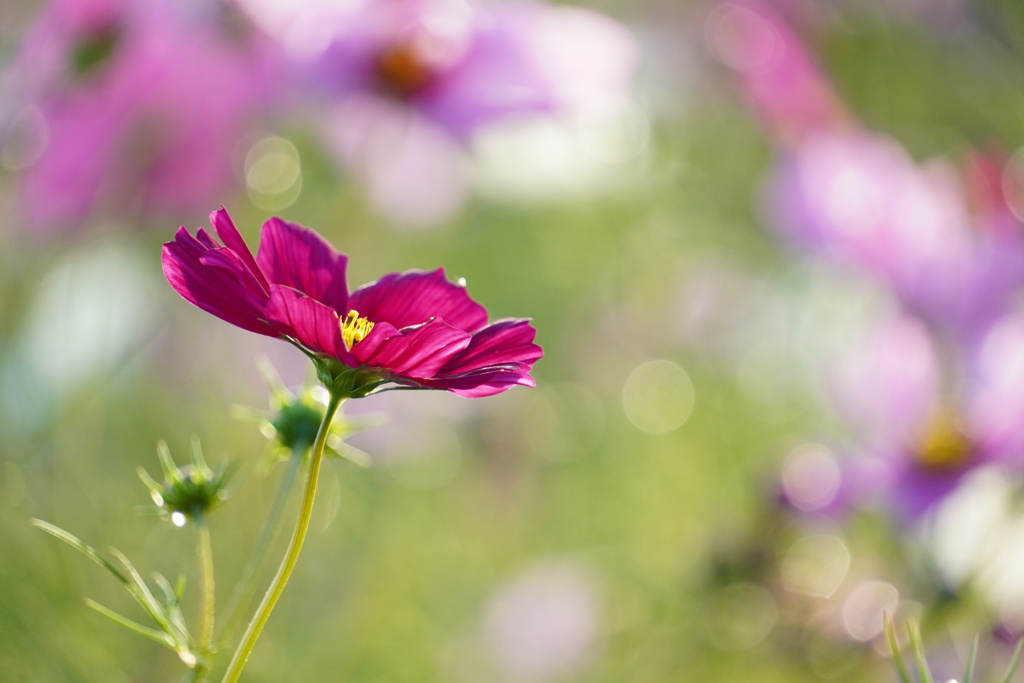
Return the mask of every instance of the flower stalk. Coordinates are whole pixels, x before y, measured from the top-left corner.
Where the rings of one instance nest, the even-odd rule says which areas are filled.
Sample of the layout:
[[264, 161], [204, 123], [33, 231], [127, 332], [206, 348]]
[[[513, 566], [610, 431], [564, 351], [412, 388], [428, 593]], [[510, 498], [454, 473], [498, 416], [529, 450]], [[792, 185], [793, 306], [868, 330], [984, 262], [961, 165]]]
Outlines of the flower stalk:
[[[201, 515], [197, 518], [198, 546], [197, 552], [200, 564], [202, 592], [201, 615], [201, 627], [198, 645], [198, 649], [202, 659], [208, 660], [213, 650], [213, 641], [215, 618], [215, 581], [212, 542], [209, 527], [205, 517]], [[200, 676], [199, 681], [205, 680], [205, 676]]]
[[326, 443], [332, 421], [346, 396], [340, 392], [332, 391], [312, 449], [306, 483], [295, 529], [281, 564], [264, 597], [253, 616], [235, 652], [221, 683], [236, 683], [260, 634], [283, 591], [296, 565], [310, 524], [315, 496]]

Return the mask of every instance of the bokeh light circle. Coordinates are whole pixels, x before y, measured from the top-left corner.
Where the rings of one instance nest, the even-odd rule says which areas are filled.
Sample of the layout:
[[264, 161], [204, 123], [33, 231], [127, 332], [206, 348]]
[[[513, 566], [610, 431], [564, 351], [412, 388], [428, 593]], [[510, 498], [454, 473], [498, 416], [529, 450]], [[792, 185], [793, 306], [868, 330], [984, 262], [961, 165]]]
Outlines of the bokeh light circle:
[[721, 649], [727, 651], [740, 651], [753, 648], [766, 638], [775, 626], [779, 615], [778, 603], [772, 593], [762, 586], [751, 583], [736, 583], [725, 588], [713, 598], [710, 605], [711, 609], [708, 620], [708, 632], [714, 644]]
[[842, 473], [838, 463], [829, 449], [819, 444], [804, 444], [795, 449], [787, 455], [782, 472], [782, 482], [786, 499], [795, 507], [804, 511], [816, 511], [824, 509], [835, 501], [841, 485]]
[[858, 641], [866, 642], [881, 634], [883, 627], [883, 617], [885, 613], [893, 614], [899, 604], [899, 592], [892, 584], [878, 580], [871, 580], [860, 584], [848, 595], [842, 606], [842, 622], [849, 636]]
[[658, 359], [643, 363], [631, 372], [624, 385], [622, 393], [622, 406], [629, 420], [638, 428], [650, 434], [664, 434], [678, 429], [689, 419], [695, 402], [695, 389], [687, 371], [671, 361]]
[[781, 564], [781, 575], [783, 583], [789, 591], [820, 598], [830, 598], [846, 577], [850, 564], [851, 556], [846, 544], [838, 537], [830, 534], [820, 533], [801, 537], [790, 546]]
[[249, 197], [253, 204], [262, 209], [272, 211], [278, 211], [290, 205], [298, 198], [302, 185], [301, 160], [297, 149], [289, 140], [275, 136], [269, 136], [259, 140], [250, 147], [245, 158], [245, 179], [249, 192]]

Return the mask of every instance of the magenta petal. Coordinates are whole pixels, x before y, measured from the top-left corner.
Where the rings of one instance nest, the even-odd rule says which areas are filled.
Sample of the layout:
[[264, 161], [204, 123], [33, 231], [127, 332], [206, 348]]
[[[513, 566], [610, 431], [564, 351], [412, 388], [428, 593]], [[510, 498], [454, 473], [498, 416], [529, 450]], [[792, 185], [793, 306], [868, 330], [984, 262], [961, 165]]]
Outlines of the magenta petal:
[[268, 322], [282, 334], [289, 336], [311, 350], [332, 356], [353, 367], [358, 364], [346, 349], [341, 334], [339, 316], [333, 309], [291, 288], [272, 284], [269, 304], [266, 311]]
[[347, 312], [348, 292], [346, 281], [347, 257], [337, 251], [315, 232], [300, 225], [272, 217], [263, 224], [260, 245], [256, 260], [271, 283], [291, 287], [343, 314]]
[[[209, 232], [202, 228], [198, 228], [194, 239], [205, 249], [214, 249], [222, 247], [209, 233]], [[183, 229], [183, 225], [179, 230]]]
[[389, 338], [402, 335], [394, 326], [384, 322], [380, 322], [375, 324], [370, 334], [353, 346], [352, 355], [360, 359], [374, 358], [378, 353], [383, 345]]
[[218, 236], [226, 247], [236, 253], [264, 289], [268, 290], [269, 286], [266, 278], [253, 257], [251, 251], [236, 228], [226, 209], [222, 208], [210, 214], [210, 221]]
[[210, 268], [221, 269], [229, 274], [247, 291], [261, 301], [266, 298], [265, 291], [255, 275], [247, 266], [239, 255], [231, 249], [224, 247], [217, 247], [206, 250], [199, 258], [200, 265]]
[[353, 346], [352, 352], [364, 365], [388, 369], [395, 375], [416, 379], [432, 377], [453, 356], [465, 348], [470, 343], [471, 337], [469, 333], [452, 327], [441, 320], [436, 319], [423, 325], [398, 331], [397, 335], [385, 337], [385, 333], [375, 328], [367, 338]]
[[[174, 241], [164, 244], [162, 252], [162, 266], [166, 277], [173, 289], [192, 304], [230, 323], [247, 330], [270, 336], [277, 336], [277, 332], [262, 321], [266, 295], [253, 278], [238, 262], [207, 248], [196, 238], [190, 235], [185, 228], [179, 228]], [[204, 262], [208, 255], [214, 266]]]
[[440, 378], [422, 381], [423, 385], [439, 389], [445, 389], [463, 397], [476, 398], [498, 394], [515, 386], [524, 386], [532, 388], [536, 386], [534, 379], [529, 374], [529, 369], [524, 367], [519, 369], [508, 368], [456, 377]]
[[487, 367], [517, 363], [527, 364], [527, 368], [544, 355], [542, 349], [533, 342], [537, 332], [527, 319], [506, 319], [494, 323], [475, 333], [468, 347], [454, 357], [440, 370], [439, 375], [462, 374]]
[[431, 272], [416, 271], [388, 274], [377, 281], [362, 286], [352, 293], [349, 306], [374, 322], [387, 322], [398, 328], [422, 324], [433, 318], [442, 318], [451, 326], [460, 330], [475, 331], [487, 323], [487, 311], [467, 295], [466, 287], [447, 281], [443, 267]]

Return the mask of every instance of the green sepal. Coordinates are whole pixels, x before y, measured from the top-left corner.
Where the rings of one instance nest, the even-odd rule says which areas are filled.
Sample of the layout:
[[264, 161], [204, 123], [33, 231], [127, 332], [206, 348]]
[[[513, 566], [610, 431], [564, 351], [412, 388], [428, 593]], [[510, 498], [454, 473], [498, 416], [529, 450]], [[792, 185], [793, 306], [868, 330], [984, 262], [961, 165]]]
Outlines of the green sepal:
[[362, 398], [375, 392], [381, 385], [392, 381], [387, 371], [376, 368], [361, 367], [353, 369], [335, 358], [327, 356], [317, 356], [314, 360], [318, 380], [326, 387], [331, 394], [343, 400], [351, 398]]
[[347, 398], [351, 397], [352, 390], [354, 385], [356, 369], [351, 368], [336, 358], [320, 355], [314, 359], [317, 378], [334, 397]]

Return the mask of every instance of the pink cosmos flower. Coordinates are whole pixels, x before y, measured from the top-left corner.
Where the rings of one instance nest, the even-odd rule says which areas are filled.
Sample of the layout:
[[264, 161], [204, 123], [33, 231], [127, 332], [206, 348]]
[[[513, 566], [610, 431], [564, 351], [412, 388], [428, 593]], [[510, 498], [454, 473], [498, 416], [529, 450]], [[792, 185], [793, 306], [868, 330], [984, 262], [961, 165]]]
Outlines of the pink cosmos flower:
[[224, 208], [211, 214], [211, 223], [223, 246], [201, 227], [193, 237], [183, 226], [163, 249], [163, 270], [170, 284], [185, 300], [242, 329], [292, 341], [314, 358], [324, 382], [348, 381], [342, 390], [353, 396], [363, 396], [388, 383], [410, 387], [445, 389], [467, 398], [497, 394], [516, 385], [535, 386], [530, 370], [543, 351], [534, 342], [536, 331], [526, 319], [504, 319], [488, 324], [486, 309], [469, 297], [464, 286], [447, 281], [443, 269], [389, 274], [350, 293], [346, 281], [347, 258], [313, 231], [273, 216], [263, 225], [259, 250], [255, 258], [245, 244]]
[[466, 152], [474, 134], [489, 125], [518, 116], [555, 115], [604, 105], [623, 97], [632, 73], [634, 46], [628, 30], [605, 16], [579, 8], [553, 7], [537, 2], [460, 3], [443, 0], [361, 0], [328, 17], [294, 16], [290, 36], [310, 34], [310, 43], [330, 32], [326, 48], [305, 57], [306, 70], [328, 98], [320, 124], [330, 148], [362, 182], [371, 200], [390, 217], [406, 225], [429, 225], [448, 217], [461, 205], [466, 193]]
[[247, 132], [252, 130], [274, 93], [274, 59], [268, 44], [224, 4], [213, 0], [185, 3], [152, 0], [52, 0], [28, 31], [20, 51], [6, 76], [5, 105], [25, 113], [15, 118], [35, 123], [31, 145], [38, 150], [21, 173], [20, 199], [26, 218], [38, 230], [75, 227], [95, 213], [114, 213], [136, 219], [139, 212], [188, 211], [209, 205], [235, 182], [233, 161]]
[[852, 441], [844, 450], [852, 456], [845, 467], [843, 493], [848, 504], [877, 504], [895, 511], [906, 519], [916, 519], [961, 485], [965, 475], [984, 465], [998, 465], [1018, 472], [1024, 464], [1024, 391], [1024, 319], [1020, 315], [1003, 318], [973, 345], [942, 348], [926, 326], [910, 316], [898, 315], [883, 320], [854, 343], [840, 363], [832, 386], [837, 414], [849, 428]]

